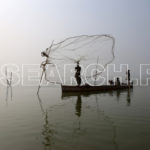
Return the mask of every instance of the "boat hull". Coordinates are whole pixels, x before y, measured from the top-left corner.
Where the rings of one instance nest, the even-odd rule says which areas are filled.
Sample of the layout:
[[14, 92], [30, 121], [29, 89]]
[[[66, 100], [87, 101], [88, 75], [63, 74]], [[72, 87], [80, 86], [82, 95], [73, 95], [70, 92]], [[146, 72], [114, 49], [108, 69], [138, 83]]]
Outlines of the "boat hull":
[[62, 85], [61, 88], [62, 88], [62, 92], [103, 92], [107, 91], [120, 90], [133, 88], [133, 85], [130, 86], [130, 87], [127, 85], [123, 85], [119, 86], [115, 85], [109, 85], [95, 86], [85, 86], [87, 85], [79, 86], [72, 86]]

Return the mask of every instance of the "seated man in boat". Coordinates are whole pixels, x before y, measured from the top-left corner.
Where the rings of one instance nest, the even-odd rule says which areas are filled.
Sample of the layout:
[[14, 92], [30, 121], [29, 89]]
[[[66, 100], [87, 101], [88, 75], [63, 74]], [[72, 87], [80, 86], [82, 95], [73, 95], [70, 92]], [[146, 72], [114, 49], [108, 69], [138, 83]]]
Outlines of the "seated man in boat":
[[79, 87], [81, 83], [81, 79], [80, 75], [81, 71], [81, 67], [79, 66], [79, 62], [78, 60], [77, 65], [75, 68], [75, 72], [76, 70], [75, 77], [78, 85]]
[[109, 84], [112, 85], [114, 85], [114, 81], [113, 80], [109, 80]]

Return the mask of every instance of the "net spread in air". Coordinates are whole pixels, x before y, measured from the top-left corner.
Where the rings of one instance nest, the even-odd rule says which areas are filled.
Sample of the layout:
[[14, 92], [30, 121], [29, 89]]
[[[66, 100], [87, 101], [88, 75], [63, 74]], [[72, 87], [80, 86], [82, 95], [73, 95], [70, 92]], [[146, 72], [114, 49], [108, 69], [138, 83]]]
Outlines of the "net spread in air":
[[42, 71], [43, 71], [41, 77], [41, 82], [44, 75], [46, 81], [50, 83], [67, 84], [76, 84], [75, 78], [74, 78], [76, 63], [77, 65], [77, 61], [81, 67], [81, 72], [82, 84], [91, 80], [92, 81], [96, 80], [101, 73], [103, 72], [107, 65], [111, 63], [114, 59], [115, 58], [114, 53], [115, 40], [113, 36], [105, 34], [101, 35], [83, 35], [71, 37], [65, 39], [57, 43], [53, 42], [52, 42], [51, 46], [41, 53], [44, 58], [45, 56], [46, 60], [41, 63]]

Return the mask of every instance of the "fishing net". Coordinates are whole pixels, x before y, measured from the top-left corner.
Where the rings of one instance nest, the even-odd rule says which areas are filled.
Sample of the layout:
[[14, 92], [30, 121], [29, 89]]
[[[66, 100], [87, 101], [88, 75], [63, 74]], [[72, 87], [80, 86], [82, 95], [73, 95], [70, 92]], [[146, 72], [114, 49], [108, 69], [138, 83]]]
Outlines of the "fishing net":
[[41, 55], [47, 59], [41, 63], [41, 67], [43, 72], [41, 76], [41, 82], [43, 77], [45, 77], [45, 80], [50, 83], [54, 83], [65, 84], [69, 83], [72, 81], [76, 81], [74, 77], [76, 64], [77, 64], [78, 62], [82, 69], [81, 74], [82, 82], [86, 80], [92, 80], [98, 76], [103, 72], [107, 65], [111, 63], [114, 59], [114, 52], [115, 40], [113, 36], [105, 34], [101, 35], [83, 35], [72, 37], [67, 38], [57, 43], [53, 41], [50, 46], [49, 48], [42, 52]]

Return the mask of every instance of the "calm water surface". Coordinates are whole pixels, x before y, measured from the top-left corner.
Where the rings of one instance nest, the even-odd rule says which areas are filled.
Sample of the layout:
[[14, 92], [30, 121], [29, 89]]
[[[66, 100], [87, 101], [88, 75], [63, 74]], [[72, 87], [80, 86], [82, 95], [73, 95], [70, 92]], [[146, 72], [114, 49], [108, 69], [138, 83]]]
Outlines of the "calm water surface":
[[98, 150], [139, 150], [143, 149], [145, 150], [150, 149], [150, 98], [150, 87], [136, 87], [130, 91], [115, 92], [86, 95], [62, 95], [60, 87], [43, 87], [38, 95], [36, 95], [37, 87], [16, 87], [11, 90], [1, 86], [0, 93], [0, 150], [34, 150], [32, 149], [41, 150], [84, 150], [82, 149], [91, 150], [91, 149]]

